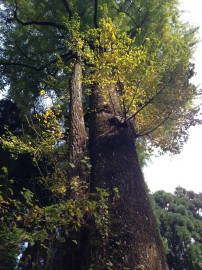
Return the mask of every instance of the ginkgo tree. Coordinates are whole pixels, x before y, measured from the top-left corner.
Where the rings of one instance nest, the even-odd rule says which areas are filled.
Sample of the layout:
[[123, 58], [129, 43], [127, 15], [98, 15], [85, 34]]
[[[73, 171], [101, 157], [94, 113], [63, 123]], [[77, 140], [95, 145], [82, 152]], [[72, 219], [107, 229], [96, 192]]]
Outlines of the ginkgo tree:
[[[162, 38], [162, 44], [155, 38], [152, 39], [146, 38], [143, 45], [136, 46], [136, 37], [132, 38], [123, 32], [120, 21], [114, 25], [110, 19], [104, 20], [99, 23], [103, 26], [96, 45], [104, 50], [100, 52], [97, 47], [97, 54], [93, 49], [93, 55], [90, 60], [94, 66], [94, 72], [87, 78], [101, 86], [102, 97], [104, 98], [104, 102], [107, 103], [109, 93], [104, 90], [111, 84], [115, 84], [117, 100], [119, 100], [121, 112], [116, 112], [114, 107], [114, 112], [122, 123], [132, 121], [135, 127], [137, 137], [146, 136], [156, 146], [161, 146], [164, 150], [168, 149], [172, 152], [178, 152], [184, 142], [179, 140], [180, 135], [185, 138], [189, 123], [193, 125], [193, 116], [197, 113], [197, 108], [190, 110], [190, 100], [198, 93], [195, 87], [188, 84], [189, 77], [192, 70], [189, 61], [191, 54], [190, 46], [193, 41], [191, 38], [192, 32], [188, 37], [183, 26], [178, 29], [178, 33], [172, 33], [172, 27], [168, 25], [167, 28], [171, 27], [170, 32], [166, 31]], [[174, 131], [168, 133], [174, 136], [172, 142], [167, 137], [169, 126]], [[101, 30], [97, 29], [98, 33]]]
[[[195, 35], [196, 29], [180, 22], [177, 1], [150, 0], [138, 1], [81, 1], [71, 1], [61, 0], [56, 3], [36, 0], [24, 1], [15, 1], [7, 0], [1, 8], [1, 19], [2, 39], [0, 61], [3, 87], [7, 86], [9, 95], [25, 113], [40, 115], [43, 110], [42, 102], [45, 97], [52, 98], [53, 108], [44, 115], [60, 112], [57, 117], [62, 129], [57, 129], [60, 139], [55, 144], [55, 148], [67, 145], [64, 156], [70, 163], [64, 168], [61, 161], [56, 162], [63, 173], [63, 185], [62, 203], [65, 195], [69, 200], [68, 186], [74, 184], [83, 186], [83, 179], [91, 184], [84, 190], [94, 194], [101, 192], [98, 202], [101, 206], [96, 215], [89, 216], [85, 211], [81, 217], [86, 220], [79, 229], [77, 247], [72, 246], [72, 239], [66, 232], [69, 227], [57, 222], [50, 234], [50, 239], [62, 238], [60, 245], [53, 241], [49, 246], [53, 246], [56, 254], [50, 260], [49, 251], [44, 250], [42, 240], [38, 239], [26, 249], [22, 263], [24, 269], [39, 269], [66, 269], [168, 269], [140, 167], [136, 151], [135, 142], [140, 138], [148, 150], [157, 147], [163, 151], [179, 152], [188, 135], [188, 128], [200, 122], [197, 118], [199, 109], [193, 105], [193, 100], [201, 94], [196, 87], [190, 84], [189, 79], [194, 75], [193, 66], [190, 62], [196, 40]], [[10, 148], [17, 140], [20, 153], [20, 147], [30, 153], [31, 149], [25, 139], [20, 145], [21, 139], [7, 135], [2, 140], [4, 147]], [[82, 165], [90, 157], [88, 176]], [[47, 118], [45, 124], [50, 121], [49, 127], [53, 128], [52, 120]], [[95, 226], [97, 219], [103, 227]], [[90, 204], [90, 213], [96, 205]], [[42, 146], [45, 139], [42, 135]], [[49, 134], [48, 128], [44, 134]], [[50, 188], [51, 195], [55, 196]], [[69, 120], [67, 122], [62, 114]]]

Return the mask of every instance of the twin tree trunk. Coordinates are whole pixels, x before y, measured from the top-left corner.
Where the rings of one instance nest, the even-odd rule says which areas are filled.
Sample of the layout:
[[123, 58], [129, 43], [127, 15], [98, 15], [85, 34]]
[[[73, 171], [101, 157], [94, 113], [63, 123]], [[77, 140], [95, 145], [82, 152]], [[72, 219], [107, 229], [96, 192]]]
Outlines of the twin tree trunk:
[[[135, 145], [135, 132], [131, 123], [121, 123], [121, 112], [118, 99], [113, 85], [109, 85], [106, 89], [109, 98], [107, 106], [103, 100], [99, 86], [95, 87], [92, 93], [91, 100], [91, 113], [89, 125], [89, 150], [92, 168], [91, 177], [91, 191], [95, 191], [96, 187], [105, 188], [109, 193], [108, 203], [109, 209], [109, 217], [108, 236], [104, 237], [92, 226], [90, 230], [82, 229], [80, 233], [79, 247], [72, 243], [71, 239], [65, 243], [61, 243], [52, 259], [45, 258], [45, 266], [41, 267], [40, 258], [35, 260], [35, 255], [31, 255], [30, 259], [26, 262], [24, 261], [23, 268], [18, 269], [31, 269], [36, 270], [40, 269], [55, 270], [128, 270], [146, 269], [153, 270], [166, 270], [168, 269], [164, 254], [162, 245], [156, 225], [143, 177], [138, 160]], [[70, 111], [69, 158], [72, 163], [79, 167], [80, 159], [84, 156], [86, 145], [86, 135], [82, 104], [82, 67], [81, 58], [78, 56], [75, 63], [73, 72], [70, 82]], [[79, 169], [72, 170], [70, 177], [79, 176]], [[118, 189], [120, 199], [114, 197], [114, 188]], [[43, 256], [36, 243], [35, 245], [38, 253]], [[36, 266], [31, 265], [33, 260]], [[30, 248], [34, 251], [34, 247]]]
[[[89, 126], [90, 145], [89, 150], [92, 168], [91, 179], [91, 187], [93, 192], [98, 187], [108, 190], [109, 194], [109, 221], [108, 236], [104, 239], [97, 233], [88, 232], [88, 237], [84, 236], [85, 241], [82, 243], [81, 250], [76, 250], [78, 257], [77, 263], [71, 266], [71, 269], [77, 270], [81, 269], [86, 270], [92, 269], [99, 270], [112, 269], [117, 270], [128, 269], [132, 270], [139, 269], [162, 270], [168, 269], [164, 254], [162, 245], [151, 207], [146, 187], [140, 167], [134, 142], [135, 140], [135, 131], [131, 123], [124, 123], [120, 122], [121, 112], [116, 92], [112, 84], [105, 88], [108, 94], [108, 106], [103, 101], [99, 87], [95, 87], [92, 93], [91, 100], [91, 114]], [[86, 143], [86, 136], [82, 105], [82, 66], [81, 59], [78, 55], [74, 68], [74, 71], [71, 79], [70, 88], [70, 161], [76, 163], [84, 150]], [[118, 189], [120, 198], [114, 202], [114, 188]]]

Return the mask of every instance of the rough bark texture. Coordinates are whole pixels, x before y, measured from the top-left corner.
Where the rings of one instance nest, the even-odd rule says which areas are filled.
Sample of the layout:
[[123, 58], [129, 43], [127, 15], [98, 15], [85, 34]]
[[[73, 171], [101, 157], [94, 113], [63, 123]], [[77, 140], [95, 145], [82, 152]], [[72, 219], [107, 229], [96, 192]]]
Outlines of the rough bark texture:
[[86, 133], [84, 121], [82, 102], [82, 65], [81, 58], [79, 55], [76, 60], [73, 72], [70, 81], [70, 122], [69, 143], [69, 151], [70, 161], [72, 162], [76, 162], [77, 158], [78, 157], [84, 152], [86, 144]]
[[[138, 160], [134, 142], [135, 138], [135, 132], [132, 125], [121, 123], [120, 117], [115, 116], [119, 114], [119, 107], [115, 96], [113, 86], [109, 86], [108, 92], [112, 94], [108, 105], [103, 105], [103, 101], [99, 93], [99, 89], [95, 90], [92, 96], [92, 110], [90, 128], [91, 126], [90, 139], [90, 145], [92, 165], [92, 183], [93, 187], [100, 187], [108, 189], [110, 193], [109, 203], [111, 219], [109, 229], [109, 236], [101, 246], [101, 241], [91, 240], [92, 259], [94, 262], [94, 269], [98, 270], [111, 269], [116, 270], [129, 269], [133, 270], [137, 269], [164, 270], [168, 269], [164, 254], [162, 245], [152, 211], [146, 188]], [[118, 188], [120, 196], [120, 200], [113, 202], [113, 190], [114, 186]]]
[[[69, 109], [70, 111], [69, 134], [69, 161], [75, 165], [69, 172], [69, 181], [75, 177], [79, 176], [83, 181], [87, 175], [84, 176], [83, 172], [81, 168], [81, 160], [84, 156], [86, 152], [86, 142], [87, 138], [84, 120], [83, 106], [82, 99], [82, 61], [80, 56], [78, 55], [76, 60], [72, 74], [70, 80], [70, 105]], [[56, 247], [57, 252], [55, 256], [56, 259], [51, 270], [80, 270], [82, 266], [83, 246], [83, 231], [77, 232], [79, 233], [74, 232], [71, 236], [67, 237], [64, 235], [66, 239], [66, 243], [61, 243], [60, 246]], [[77, 239], [78, 245], [73, 242], [74, 239]]]
[[[37, 243], [27, 248], [23, 255], [23, 259], [21, 261], [21, 265], [18, 269], [37, 270], [41, 270], [39, 269], [48, 270], [79, 270], [82, 266], [81, 257], [82, 259], [83, 241], [83, 232], [73, 234], [72, 238], [65, 236], [65, 232], [62, 233], [66, 239], [66, 243], [60, 243], [53, 239], [50, 245], [51, 255], [39, 245]], [[84, 117], [82, 103], [82, 63], [81, 58], [79, 55], [76, 60], [70, 80], [70, 121], [69, 144], [69, 161], [76, 165], [69, 172], [68, 176], [70, 181], [72, 177], [78, 176], [83, 177], [83, 174], [80, 168], [81, 163], [80, 162], [85, 153], [86, 143], [86, 139], [87, 139], [84, 121]], [[77, 245], [71, 241], [74, 239], [78, 239], [79, 244]]]

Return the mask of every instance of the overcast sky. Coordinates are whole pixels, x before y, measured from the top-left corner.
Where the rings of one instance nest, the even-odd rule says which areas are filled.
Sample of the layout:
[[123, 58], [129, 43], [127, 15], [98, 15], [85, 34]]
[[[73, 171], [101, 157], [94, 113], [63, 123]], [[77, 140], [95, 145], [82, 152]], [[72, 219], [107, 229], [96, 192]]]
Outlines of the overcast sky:
[[[144, 169], [145, 179], [151, 191], [154, 192], [158, 190], [164, 190], [168, 192], [173, 192], [176, 187], [180, 186], [188, 190], [192, 190], [196, 192], [202, 192], [202, 126], [199, 126], [190, 128], [190, 135], [189, 139], [187, 143], [182, 150], [181, 154], [170, 157], [169, 155], [165, 155], [157, 158], [153, 158], [151, 163], [146, 167]], [[188, 21], [190, 24], [199, 26], [200, 27], [198, 36], [201, 41], [202, 39], [202, 17], [201, 13], [202, 9], [202, 0], [181, 0], [181, 10], [183, 10], [183, 14], [182, 16], [183, 20]], [[192, 81], [197, 85], [202, 88], [202, 41], [198, 44], [194, 58], [194, 62], [196, 66], [196, 70], [197, 74]]]

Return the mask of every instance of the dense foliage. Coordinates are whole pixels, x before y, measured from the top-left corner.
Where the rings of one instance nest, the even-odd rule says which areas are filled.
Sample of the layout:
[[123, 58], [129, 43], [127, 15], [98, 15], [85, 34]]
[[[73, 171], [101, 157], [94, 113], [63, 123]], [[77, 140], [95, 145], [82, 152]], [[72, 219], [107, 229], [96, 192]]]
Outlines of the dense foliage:
[[[200, 91], [188, 81], [194, 74], [194, 65], [190, 62], [196, 41], [194, 28], [181, 22], [176, 0], [112, 1], [65, 0], [57, 1], [19, 0], [6, 0], [0, 7], [0, 28], [1, 32], [0, 57], [1, 90], [8, 92], [7, 99], [0, 102], [1, 183], [0, 200], [1, 214], [0, 255], [1, 265], [12, 269], [17, 264], [18, 269], [63, 269], [64, 264], [71, 265], [72, 269], [83, 269], [85, 262], [89, 269], [116, 269], [118, 263], [124, 267], [141, 269], [143, 265], [141, 252], [137, 253], [137, 261], [131, 262], [135, 254], [128, 254], [125, 244], [134, 226], [133, 211], [144, 214], [138, 218], [142, 224], [136, 224], [139, 229], [149, 221], [152, 236], [149, 232], [144, 242], [156, 240], [150, 245], [161, 253], [150, 208], [133, 141], [138, 140], [140, 152], [151, 152], [154, 147], [177, 154], [188, 137], [188, 128], [199, 123], [198, 114], [199, 108], [194, 106], [194, 100], [201, 95]], [[126, 220], [110, 219], [117, 212], [120, 217], [131, 209], [131, 216], [127, 215], [125, 234], [121, 240], [119, 238], [120, 228]], [[89, 249], [89, 238], [91, 246], [102, 246], [102, 253], [91, 257]], [[101, 151], [97, 154], [96, 149], [102, 149], [105, 141], [113, 148], [104, 152], [100, 161]], [[141, 238], [129, 246], [130, 250], [144, 249], [140, 242]], [[117, 150], [127, 148], [132, 154], [121, 155]], [[120, 261], [110, 257], [108, 250], [115, 256], [117, 251]], [[134, 205], [138, 207], [142, 205], [145, 209], [132, 210]], [[115, 245], [115, 253], [109, 245], [110, 241]], [[130, 197], [128, 191], [138, 192]], [[17, 258], [19, 254], [23, 255], [19, 263]], [[122, 164], [124, 169], [116, 175]], [[127, 169], [130, 159], [133, 164]], [[166, 269], [162, 254], [162, 265]], [[145, 264], [150, 265], [150, 255], [148, 260]], [[135, 203], [133, 198], [141, 198]], [[111, 171], [106, 170], [108, 163]], [[128, 203], [123, 202], [124, 198], [128, 199]], [[75, 254], [80, 254], [77, 261]], [[135, 184], [140, 190], [131, 185]], [[97, 263], [102, 260], [103, 265]]]
[[142, 137], [151, 144], [160, 147], [165, 151], [180, 152], [183, 142], [187, 140], [189, 126], [197, 123], [196, 116], [198, 109], [191, 106], [193, 98], [200, 94], [194, 86], [189, 84], [189, 79], [194, 75], [194, 67], [190, 60], [196, 41], [195, 36], [196, 29], [180, 22], [177, 7], [177, 1], [146, 0], [142, 1], [110, 1], [110, 4], [104, 1], [94, 2], [82, 1], [82, 5], [76, 1], [59, 1], [56, 8], [55, 3], [22, 0], [18, 2], [12, 1], [6, 1], [1, 11], [1, 29], [2, 33], [1, 54], [1, 61], [2, 88], [9, 84], [9, 95], [17, 102], [19, 106], [30, 111], [38, 111], [44, 100], [40, 95], [42, 88], [45, 96], [51, 97], [56, 104], [56, 100], [63, 108], [63, 112], [69, 100], [69, 79], [76, 53], [80, 54], [83, 60], [84, 78], [84, 88], [86, 95], [90, 94], [92, 85], [97, 84], [102, 85], [102, 93], [107, 103], [108, 93], [104, 90], [110, 83], [115, 83], [121, 106], [121, 112], [115, 112], [121, 122], [134, 122], [137, 137]]
[[183, 188], [178, 187], [173, 194], [162, 191], [158, 191], [153, 194], [152, 197], [155, 203], [154, 206], [155, 211], [159, 224], [160, 232], [164, 240], [167, 253], [168, 262], [171, 269], [179, 270], [184, 269], [189, 270], [202, 269], [202, 193], [196, 193], [192, 191], [188, 191]]

